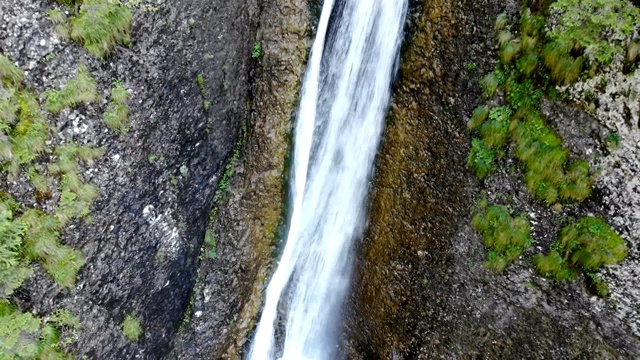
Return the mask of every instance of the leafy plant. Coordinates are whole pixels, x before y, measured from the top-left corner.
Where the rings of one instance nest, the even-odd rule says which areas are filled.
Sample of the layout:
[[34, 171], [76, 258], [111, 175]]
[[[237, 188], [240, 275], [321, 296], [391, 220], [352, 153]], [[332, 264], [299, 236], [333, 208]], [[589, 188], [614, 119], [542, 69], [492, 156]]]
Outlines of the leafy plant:
[[596, 272], [604, 266], [616, 264], [624, 259], [628, 253], [628, 249], [625, 243], [620, 237], [603, 219], [594, 217], [583, 217], [575, 223], [563, 228], [558, 239], [554, 244], [548, 255], [538, 255], [533, 259], [539, 273], [546, 277], [556, 280], [572, 280], [578, 272], [582, 272], [586, 275], [596, 293], [600, 296], [608, 296], [609, 290], [605, 283], [597, 277]]
[[486, 266], [499, 272], [503, 271], [507, 265], [517, 259], [522, 253], [526, 249], [531, 246], [530, 225], [524, 213], [516, 217], [512, 217], [506, 207], [501, 205], [494, 205], [487, 208], [486, 210], [475, 215], [472, 221], [473, 228], [482, 235], [484, 243], [489, 249]]
[[253, 46], [251, 57], [255, 59], [260, 58], [262, 55], [262, 47], [261, 43], [256, 41]]
[[496, 155], [495, 151], [483, 143], [483, 141], [475, 137], [472, 141], [472, 145], [468, 160], [468, 165], [476, 174], [481, 179], [494, 172], [496, 168], [494, 162]]
[[629, 37], [640, 22], [640, 10], [629, 1], [621, 0], [558, 0], [550, 6], [551, 15], [557, 20], [557, 24], [552, 29], [549, 35], [552, 39], [566, 43], [569, 48], [582, 51], [588, 59], [602, 65], [608, 65], [616, 54], [624, 54], [621, 40]]

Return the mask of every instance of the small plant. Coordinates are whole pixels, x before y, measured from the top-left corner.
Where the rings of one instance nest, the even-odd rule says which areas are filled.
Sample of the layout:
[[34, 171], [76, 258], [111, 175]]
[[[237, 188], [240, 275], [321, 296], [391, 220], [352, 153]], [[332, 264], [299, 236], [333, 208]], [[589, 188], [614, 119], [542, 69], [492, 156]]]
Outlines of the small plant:
[[510, 214], [507, 208], [501, 205], [494, 205], [487, 208], [486, 211], [476, 214], [472, 221], [473, 228], [482, 235], [485, 244], [489, 249], [485, 265], [490, 268], [498, 272], [502, 272], [508, 264], [516, 260], [522, 253], [526, 249], [531, 246], [530, 226], [529, 222], [524, 214], [514, 218]]
[[157, 160], [157, 156], [153, 154], [148, 154], [147, 159], [150, 164], [154, 164]]
[[70, 79], [60, 91], [49, 90], [44, 93], [47, 111], [55, 114], [59, 112], [63, 109], [72, 107], [82, 103], [89, 103], [98, 101], [99, 97], [97, 91], [97, 86], [95, 81], [84, 68], [80, 68], [75, 79]]
[[476, 174], [481, 179], [487, 176], [491, 173], [495, 171], [496, 168], [494, 162], [496, 155], [495, 151], [484, 144], [482, 140], [475, 138], [472, 141], [472, 145], [468, 160], [468, 165]]
[[58, 343], [60, 335], [58, 330], [51, 326], [43, 324], [40, 319], [36, 318], [30, 313], [23, 313], [16, 307], [5, 300], [0, 300], [0, 354], [7, 359], [68, 359], [69, 357], [58, 349]]
[[15, 87], [22, 83], [23, 79], [23, 71], [13, 64], [10, 59], [0, 54], [0, 79], [10, 84]]
[[213, 259], [217, 258], [217, 242], [214, 234], [211, 230], [207, 229], [205, 233], [204, 241], [208, 249], [207, 253], [206, 253], [208, 258]]
[[616, 148], [619, 146], [620, 138], [618, 133], [616, 132], [611, 132], [605, 139], [605, 143], [608, 147], [612, 148]]
[[111, 53], [117, 44], [121, 44], [127, 47], [130, 43], [130, 32], [132, 17], [131, 10], [117, 2], [101, 0], [83, 0], [77, 16], [71, 18], [69, 26], [69, 35], [73, 40], [82, 44], [89, 53], [94, 56], [101, 59]]
[[557, 241], [548, 255], [538, 255], [533, 259], [539, 273], [546, 277], [556, 280], [571, 280], [580, 272], [584, 273], [590, 281], [591, 286], [599, 296], [607, 296], [609, 291], [605, 283], [594, 274], [604, 266], [613, 265], [623, 260], [628, 255], [628, 249], [625, 243], [620, 237], [603, 219], [594, 217], [583, 217], [575, 223], [563, 228]]
[[467, 71], [471, 72], [471, 71], [475, 70], [477, 66], [475, 62], [469, 62], [466, 67]]
[[197, 76], [197, 83], [201, 93], [203, 95], [205, 94], [204, 79], [204, 77], [202, 73], [199, 73]]
[[139, 321], [134, 315], [128, 314], [125, 318], [122, 324], [122, 330], [125, 336], [128, 340], [133, 342], [137, 341], [142, 333], [142, 329], [141, 325]]
[[251, 57], [255, 59], [257, 59], [261, 57], [262, 55], [262, 47], [261, 43], [256, 41], [253, 46]]
[[[621, 41], [630, 37], [640, 20], [640, 10], [629, 1], [621, 0], [558, 0], [551, 5], [550, 10], [552, 16], [558, 21], [549, 34], [551, 38], [567, 44], [568, 48], [584, 52], [588, 59], [602, 65], [610, 64], [616, 54], [624, 54]], [[605, 38], [603, 34], [612, 34]]]
[[113, 88], [111, 89], [110, 102], [103, 116], [103, 120], [109, 128], [117, 133], [122, 133], [126, 131], [125, 125], [129, 114], [129, 109], [127, 102], [129, 94], [123, 85], [120, 81], [116, 81]]

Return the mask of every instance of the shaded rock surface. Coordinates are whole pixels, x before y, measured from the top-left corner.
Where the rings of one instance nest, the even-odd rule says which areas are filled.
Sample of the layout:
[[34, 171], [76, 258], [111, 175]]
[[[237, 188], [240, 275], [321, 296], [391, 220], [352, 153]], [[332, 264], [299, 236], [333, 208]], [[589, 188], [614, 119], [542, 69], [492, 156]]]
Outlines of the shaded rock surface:
[[[80, 319], [82, 327], [68, 349], [77, 356], [95, 359], [159, 358], [166, 352], [181, 322], [194, 281], [204, 232], [216, 187], [244, 122], [248, 117], [246, 102], [250, 94], [249, 75], [252, 48], [258, 22], [257, 2], [201, 1], [150, 2], [154, 7], [134, 8], [131, 48], [119, 48], [104, 62], [90, 56], [78, 45], [58, 37], [44, 13], [58, 4], [42, 0], [8, 0], [0, 2], [0, 51], [25, 69], [25, 85], [39, 92], [54, 88], [72, 76], [79, 65], [84, 64], [97, 82], [99, 90], [105, 99], [114, 80], [119, 79], [129, 92], [129, 131], [119, 136], [107, 129], [100, 119], [107, 102], [84, 105], [47, 118], [59, 131], [61, 141], [69, 140], [102, 147], [104, 154], [91, 169], [83, 169], [81, 177], [99, 187], [100, 195], [92, 207], [92, 222], [75, 221], [64, 232], [62, 242], [80, 249], [87, 256], [87, 264], [81, 269], [75, 289], [63, 290], [40, 270], [12, 298], [22, 309], [45, 317], [64, 306]], [[125, 315], [131, 313], [141, 321], [143, 334], [138, 342], [127, 341], [120, 328]], [[204, 94], [200, 93], [196, 78], [201, 73], [204, 78]], [[211, 105], [205, 112], [202, 98], [210, 99]]]
[[[499, 171], [480, 183], [465, 166], [470, 145], [465, 122], [480, 99], [479, 78], [493, 68], [496, 51], [493, 38], [493, 25], [499, 13], [517, 14], [521, 5], [513, 2], [449, 0], [413, 1], [408, 37], [402, 56], [400, 76], [392, 100], [384, 141], [379, 152], [373, 185], [369, 228], [360, 244], [352, 295], [346, 306], [345, 332], [349, 338], [344, 346], [349, 359], [491, 358], [637, 358], [640, 354], [640, 340], [634, 332], [634, 317], [621, 315], [618, 309], [624, 298], [624, 310], [633, 308], [634, 297], [622, 292], [615, 295], [617, 283], [612, 283], [612, 297], [603, 300], [590, 295], [585, 289], [584, 281], [552, 283], [535, 274], [530, 260], [532, 255], [547, 251], [559, 228], [571, 218], [592, 214], [612, 220], [616, 217], [608, 208], [605, 188], [597, 186], [592, 197], [582, 204], [565, 207], [561, 215], [542, 205], [526, 191], [518, 165], [507, 159], [503, 160]], [[483, 266], [486, 250], [481, 239], [469, 226], [475, 200], [479, 197], [481, 188], [490, 203], [506, 204], [516, 212], [526, 212], [533, 225], [534, 246], [502, 274], [496, 274]], [[607, 153], [601, 145], [608, 132], [607, 127], [578, 109], [559, 103], [544, 102], [543, 110], [572, 151], [573, 156], [585, 157], [593, 164]], [[627, 266], [611, 267], [605, 273], [627, 268], [631, 275], [637, 264], [633, 249]], [[615, 227], [634, 248], [634, 233], [614, 223]], [[626, 182], [636, 170], [629, 164], [628, 173], [616, 180]], [[633, 288], [635, 280], [628, 275], [629, 282], [619, 281]]]
[[234, 174], [221, 197], [217, 215], [211, 227], [217, 242], [218, 256], [214, 259], [202, 260], [199, 272], [198, 282], [194, 290], [193, 315], [177, 339], [171, 356], [184, 359], [221, 358], [239, 359], [244, 351], [262, 306], [263, 291], [271, 271], [272, 255], [276, 250], [282, 225], [285, 201], [286, 168], [293, 124], [298, 103], [299, 90], [312, 35], [310, 6], [304, 0], [278, 0], [263, 5], [259, 19], [260, 24], [256, 41], [261, 43], [263, 54], [256, 62], [252, 92], [251, 112], [240, 161], [233, 167]]

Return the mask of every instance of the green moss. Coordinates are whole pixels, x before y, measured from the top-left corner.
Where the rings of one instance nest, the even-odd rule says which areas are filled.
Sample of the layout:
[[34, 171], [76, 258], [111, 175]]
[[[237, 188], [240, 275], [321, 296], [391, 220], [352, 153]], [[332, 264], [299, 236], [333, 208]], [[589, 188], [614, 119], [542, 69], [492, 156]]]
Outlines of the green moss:
[[98, 58], [103, 58], [110, 54], [118, 43], [127, 47], [130, 43], [130, 32], [132, 17], [131, 9], [121, 5], [119, 1], [93, 0], [85, 0], [82, 4], [79, 12], [77, 16], [71, 18], [69, 26], [69, 34], [72, 39], [82, 44], [89, 53]]
[[68, 81], [60, 91], [49, 90], [44, 93], [47, 111], [53, 113], [57, 113], [66, 108], [69, 108], [84, 103], [98, 102], [99, 98], [97, 91], [97, 86], [95, 81], [84, 68], [79, 69], [76, 77]]
[[122, 330], [127, 339], [134, 342], [137, 341], [142, 333], [142, 329], [141, 325], [139, 321], [134, 315], [128, 314], [125, 318], [122, 324]]
[[487, 246], [489, 250], [485, 265], [490, 268], [500, 272], [504, 270], [508, 264], [516, 260], [522, 253], [526, 249], [531, 246], [530, 225], [524, 214], [520, 215], [516, 217], [512, 217], [507, 208], [501, 205], [494, 205], [487, 208], [486, 210], [475, 215], [472, 221], [473, 228], [482, 235], [485, 246]]
[[260, 58], [262, 55], [262, 47], [261, 43], [256, 41], [254, 44], [252, 51], [251, 57], [255, 59]]

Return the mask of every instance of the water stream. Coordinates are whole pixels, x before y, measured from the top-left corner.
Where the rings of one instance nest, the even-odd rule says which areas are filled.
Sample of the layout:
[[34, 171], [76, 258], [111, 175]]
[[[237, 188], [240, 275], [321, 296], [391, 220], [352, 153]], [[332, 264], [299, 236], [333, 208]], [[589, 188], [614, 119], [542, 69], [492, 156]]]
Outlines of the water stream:
[[295, 360], [335, 359], [343, 298], [348, 288], [351, 272], [353, 241], [360, 236], [366, 219], [365, 204], [373, 162], [384, 124], [384, 118], [390, 95], [390, 85], [395, 69], [408, 0], [325, 0], [323, 6], [303, 85], [300, 105], [295, 132], [293, 174], [291, 188], [292, 210], [284, 252], [266, 291], [266, 300], [248, 358], [252, 360], [272, 359]]

